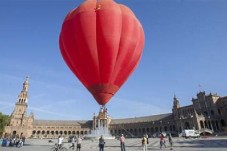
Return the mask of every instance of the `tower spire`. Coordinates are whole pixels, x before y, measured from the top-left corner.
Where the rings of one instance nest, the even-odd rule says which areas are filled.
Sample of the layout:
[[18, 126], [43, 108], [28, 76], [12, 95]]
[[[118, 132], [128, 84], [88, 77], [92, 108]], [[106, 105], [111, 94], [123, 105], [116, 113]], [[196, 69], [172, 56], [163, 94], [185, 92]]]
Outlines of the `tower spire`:
[[27, 104], [28, 98], [28, 94], [29, 82], [29, 78], [27, 75], [26, 79], [23, 84], [23, 88], [21, 92], [18, 96], [18, 103], [25, 104], [23, 103]]
[[175, 94], [174, 93], [173, 104], [173, 108], [180, 108], [180, 104], [178, 99], [177, 98]]

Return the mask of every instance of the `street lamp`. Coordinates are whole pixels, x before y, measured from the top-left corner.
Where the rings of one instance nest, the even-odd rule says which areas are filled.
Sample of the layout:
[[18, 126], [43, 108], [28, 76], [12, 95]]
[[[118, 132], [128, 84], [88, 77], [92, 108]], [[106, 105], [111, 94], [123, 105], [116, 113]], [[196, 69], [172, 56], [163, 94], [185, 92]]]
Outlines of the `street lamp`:
[[181, 120], [184, 119], [181, 115], [180, 118], [178, 119], [180, 119], [181, 131], [182, 132], [183, 131], [182, 122]]
[[160, 130], [162, 133], [162, 119], [160, 122]]
[[191, 120], [192, 118], [192, 123], [193, 125], [192, 124], [194, 131], [195, 129], [194, 116], [192, 115], [190, 115]]

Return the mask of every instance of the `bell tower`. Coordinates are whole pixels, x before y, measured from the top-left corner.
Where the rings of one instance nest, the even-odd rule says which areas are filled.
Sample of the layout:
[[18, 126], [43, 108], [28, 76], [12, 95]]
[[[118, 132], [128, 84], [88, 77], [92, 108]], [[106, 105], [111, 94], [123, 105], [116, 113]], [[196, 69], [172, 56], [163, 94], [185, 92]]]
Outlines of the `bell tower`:
[[22, 91], [19, 93], [18, 98], [15, 104], [15, 106], [10, 118], [10, 122], [8, 126], [5, 127], [5, 129], [4, 134], [7, 135], [15, 136], [16, 134], [17, 136], [30, 137], [32, 134], [32, 124], [34, 120], [34, 115], [33, 113], [29, 113], [31, 114], [27, 116], [28, 100], [29, 79], [29, 77], [26, 77], [26, 80], [24, 81]]
[[176, 95], [174, 95], [173, 101], [173, 105], [172, 112], [175, 120], [176, 119], [178, 118], [178, 109], [180, 108], [180, 104], [178, 99], [177, 99]]
[[173, 102], [173, 110], [176, 109], [180, 108], [180, 104], [178, 98], [177, 100], [176, 95], [174, 95]]
[[16, 102], [14, 110], [11, 115], [11, 118], [10, 125], [17, 126], [24, 126], [24, 118], [26, 115], [28, 104], [27, 105], [28, 101], [28, 95], [29, 81], [29, 77], [26, 77], [26, 79], [24, 83], [23, 84], [23, 88], [19, 95], [18, 96], [17, 102]]

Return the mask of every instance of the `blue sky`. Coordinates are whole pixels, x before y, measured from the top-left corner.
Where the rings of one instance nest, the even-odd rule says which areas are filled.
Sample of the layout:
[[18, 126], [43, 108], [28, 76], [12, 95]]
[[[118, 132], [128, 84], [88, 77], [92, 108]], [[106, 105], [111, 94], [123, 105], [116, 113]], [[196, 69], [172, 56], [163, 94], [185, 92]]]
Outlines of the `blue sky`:
[[[200, 91], [216, 93], [221, 96], [227, 96], [227, 60], [227, 1], [223, 0], [114, 0], [117, 2], [125, 5], [131, 8], [140, 21], [144, 28], [146, 38], [144, 52], [140, 64], [133, 74], [107, 105], [109, 113], [112, 118], [120, 118], [144, 116], [171, 112], [174, 94], [178, 97], [182, 106], [191, 104], [191, 99]], [[27, 76], [30, 77], [29, 100], [28, 112], [34, 112], [36, 119], [70, 119], [74, 120], [91, 119], [94, 113], [99, 112], [99, 106], [91, 95], [72, 73], [66, 65], [61, 56], [58, 44], [58, 40], [61, 27], [64, 18], [69, 11], [79, 5], [84, 0], [0, 0], [0, 48], [0, 111], [6, 114], [10, 114], [13, 110], [18, 95], [22, 89], [22, 84]]]

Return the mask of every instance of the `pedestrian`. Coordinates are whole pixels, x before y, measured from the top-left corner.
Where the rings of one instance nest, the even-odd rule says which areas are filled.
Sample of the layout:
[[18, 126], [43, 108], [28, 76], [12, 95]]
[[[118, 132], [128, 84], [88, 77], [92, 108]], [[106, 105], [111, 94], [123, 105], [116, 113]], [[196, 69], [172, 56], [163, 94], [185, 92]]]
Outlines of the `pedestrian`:
[[147, 139], [145, 134], [142, 138], [142, 143], [143, 151], [147, 151]]
[[81, 147], [82, 139], [79, 135], [76, 141], [77, 143], [77, 151], [80, 151]]
[[149, 137], [147, 134], [145, 135], [147, 139], [147, 144], [149, 144]]
[[165, 139], [163, 134], [161, 132], [160, 137], [160, 149], [162, 149], [163, 145], [164, 145], [166, 149]]
[[18, 141], [17, 147], [19, 148], [23, 146], [23, 142], [21, 137]]
[[168, 135], [168, 138], [170, 146], [170, 150], [173, 150], [173, 140], [170, 132]]
[[58, 144], [57, 142], [58, 147], [58, 151], [61, 147], [62, 148], [63, 139], [64, 139], [62, 135], [61, 134], [58, 138]]
[[125, 151], [125, 138], [123, 134], [122, 134], [120, 138], [120, 141], [121, 151]]
[[104, 151], [105, 140], [104, 139], [102, 135], [101, 136], [99, 139], [99, 151]]
[[71, 141], [72, 145], [68, 148], [70, 149], [71, 147], [74, 151], [75, 145], [75, 136], [73, 136]]

